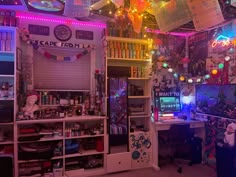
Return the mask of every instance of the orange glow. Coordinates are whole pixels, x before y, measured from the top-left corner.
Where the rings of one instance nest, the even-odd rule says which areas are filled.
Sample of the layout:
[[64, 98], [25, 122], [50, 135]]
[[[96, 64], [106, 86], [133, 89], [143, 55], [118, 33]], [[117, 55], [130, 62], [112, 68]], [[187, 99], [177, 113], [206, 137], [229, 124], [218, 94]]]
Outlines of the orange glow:
[[216, 75], [218, 72], [218, 70], [216, 69], [214, 69], [210, 72], [214, 75]]

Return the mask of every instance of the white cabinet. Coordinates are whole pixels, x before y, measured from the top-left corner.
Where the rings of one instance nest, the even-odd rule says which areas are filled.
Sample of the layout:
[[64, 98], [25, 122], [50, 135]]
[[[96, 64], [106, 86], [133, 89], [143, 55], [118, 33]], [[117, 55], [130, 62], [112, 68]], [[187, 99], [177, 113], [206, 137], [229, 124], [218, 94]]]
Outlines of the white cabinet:
[[[0, 155], [8, 156], [12, 158], [14, 163], [16, 156], [16, 150], [14, 142], [15, 129], [14, 125], [15, 121], [15, 117], [17, 110], [17, 98], [18, 94], [17, 89], [19, 78], [19, 73], [16, 67], [17, 50], [17, 46], [16, 41], [18, 37], [17, 29], [13, 27], [7, 27], [1, 26], [0, 31], [0, 89]], [[16, 164], [16, 162], [13, 166], [13, 169]]]

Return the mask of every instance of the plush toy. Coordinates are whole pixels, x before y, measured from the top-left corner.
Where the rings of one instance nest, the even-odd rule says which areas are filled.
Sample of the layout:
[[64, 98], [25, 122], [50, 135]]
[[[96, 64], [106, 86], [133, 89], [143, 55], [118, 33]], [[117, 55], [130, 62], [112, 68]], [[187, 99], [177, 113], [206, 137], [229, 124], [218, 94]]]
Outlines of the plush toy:
[[235, 123], [232, 123], [228, 124], [228, 125], [224, 134], [225, 135], [224, 140], [225, 143], [229, 144], [229, 146], [234, 146], [235, 144], [235, 137], [236, 125]]

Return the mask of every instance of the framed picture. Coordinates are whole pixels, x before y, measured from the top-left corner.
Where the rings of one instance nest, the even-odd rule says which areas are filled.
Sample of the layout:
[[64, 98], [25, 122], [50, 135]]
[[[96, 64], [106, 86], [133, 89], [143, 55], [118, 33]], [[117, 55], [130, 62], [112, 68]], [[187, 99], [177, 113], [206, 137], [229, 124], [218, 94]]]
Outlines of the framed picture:
[[19, 48], [17, 48], [16, 53], [16, 66], [17, 70], [21, 70], [22, 58], [22, 50]]

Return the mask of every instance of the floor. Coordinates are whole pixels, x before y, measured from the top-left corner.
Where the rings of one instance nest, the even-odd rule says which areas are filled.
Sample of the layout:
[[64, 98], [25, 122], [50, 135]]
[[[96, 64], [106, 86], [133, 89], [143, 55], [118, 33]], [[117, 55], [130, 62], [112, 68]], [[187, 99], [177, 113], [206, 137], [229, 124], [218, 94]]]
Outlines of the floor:
[[177, 167], [173, 165], [167, 165], [162, 167], [160, 171], [155, 171], [154, 169], [150, 168], [141, 169], [128, 171], [124, 172], [114, 173], [106, 175], [96, 176], [97, 177], [216, 177], [216, 174], [213, 169], [205, 165], [199, 164], [200, 165], [195, 165], [191, 166], [185, 165], [182, 166], [182, 173], [178, 173], [177, 171]]

